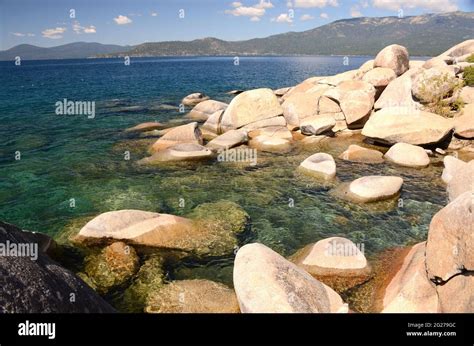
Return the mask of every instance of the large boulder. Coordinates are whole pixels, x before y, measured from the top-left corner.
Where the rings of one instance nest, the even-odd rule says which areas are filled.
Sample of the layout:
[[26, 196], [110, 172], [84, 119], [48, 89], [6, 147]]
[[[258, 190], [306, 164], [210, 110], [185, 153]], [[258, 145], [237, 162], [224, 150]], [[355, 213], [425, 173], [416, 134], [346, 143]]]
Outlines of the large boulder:
[[376, 57], [374, 61], [374, 68], [380, 67], [393, 69], [397, 76], [399, 76], [406, 72], [409, 68], [409, 55], [408, 51], [405, 47], [398, 45], [394, 44], [386, 47], [379, 52]]
[[197, 279], [199, 280], [180, 280], [172, 282], [163, 286], [149, 295], [145, 312], [152, 313], [240, 313], [239, 305], [234, 291], [228, 287], [222, 284], [207, 280]]
[[209, 116], [205, 123], [202, 126], [202, 131], [205, 131], [218, 135], [222, 133], [222, 131], [220, 127], [222, 117], [224, 113], [224, 110], [219, 110]]
[[206, 121], [211, 115], [220, 110], [225, 110], [228, 105], [222, 102], [213, 100], [207, 100], [197, 104], [188, 114], [187, 117], [194, 120], [199, 121]]
[[139, 258], [134, 249], [122, 242], [116, 242], [104, 248], [99, 254], [90, 255], [86, 258], [84, 271], [92, 281], [97, 291], [102, 294], [106, 294], [110, 289], [122, 286], [130, 280], [139, 269]]
[[213, 151], [201, 145], [192, 143], [182, 143], [184, 144], [179, 144], [168, 147], [155, 153], [151, 156], [143, 159], [139, 161], [139, 164], [151, 165], [155, 164], [159, 164], [165, 162], [188, 161], [199, 161], [209, 159], [213, 157]]
[[3, 253], [0, 257], [0, 313], [110, 313], [115, 311], [112, 307], [78, 277], [50, 258], [47, 252], [53, 242], [51, 238], [41, 234], [24, 231], [15, 226], [0, 221], [0, 244], [9, 244], [8, 249], [29, 249], [30, 254], [25, 252], [25, 256], [13, 256]]
[[343, 292], [370, 279], [371, 269], [362, 251], [353, 242], [348, 239], [339, 237], [331, 237], [309, 245], [298, 251], [291, 257], [292, 261], [320, 281], [326, 284], [338, 292]]
[[425, 250], [426, 246], [424, 242], [413, 246], [406, 256], [401, 267], [385, 289], [383, 300], [383, 308], [382, 312], [387, 313], [434, 313], [438, 312], [438, 298], [435, 286], [428, 278], [426, 274], [425, 261]]
[[421, 104], [413, 99], [412, 90], [412, 76], [418, 74], [420, 70], [419, 68], [412, 68], [391, 82], [384, 90], [377, 100], [374, 105], [374, 109], [379, 109], [391, 107], [404, 107], [408, 109], [421, 109]]
[[228, 149], [243, 143], [247, 142], [248, 138], [246, 131], [240, 129], [238, 130], [231, 130], [221, 135], [210, 141], [207, 145], [207, 147], [213, 149], [217, 150], [222, 149]]
[[442, 173], [442, 180], [447, 184], [449, 184], [455, 174], [463, 169], [464, 169], [467, 164], [467, 163], [455, 157], [449, 155], [444, 157], [443, 161], [444, 165], [444, 169]]
[[409, 167], [420, 168], [428, 166], [430, 164], [430, 160], [425, 150], [421, 147], [410, 144], [404, 143], [397, 143], [390, 148], [384, 156], [386, 160], [399, 165]]
[[329, 179], [333, 179], [336, 175], [336, 164], [333, 157], [331, 155], [324, 153], [318, 153], [311, 156], [306, 159], [300, 164], [299, 168], [303, 173], [320, 178]]
[[319, 84], [324, 84], [332, 86], [336, 86], [344, 82], [354, 80], [359, 74], [363, 73], [359, 70], [351, 70], [336, 75], [323, 78], [318, 81]]
[[474, 270], [474, 235], [474, 213], [472, 191], [467, 191], [461, 195], [437, 213], [433, 218], [430, 225], [426, 249], [426, 266], [428, 275], [430, 279], [439, 283], [446, 282], [455, 275]]
[[348, 194], [350, 198], [360, 202], [374, 202], [389, 199], [399, 195], [403, 182], [402, 178], [394, 176], [367, 176], [355, 180], [349, 184]]
[[413, 77], [412, 92], [413, 96], [415, 97], [423, 103], [430, 103], [441, 99], [449, 95], [458, 83], [458, 80], [450, 70], [441, 68], [432, 68], [425, 70]]
[[394, 71], [390, 68], [377, 67], [373, 69], [368, 72], [363, 76], [362, 80], [367, 82], [371, 84], [377, 88], [383, 88], [387, 86], [391, 81], [397, 78], [397, 76]]
[[474, 192], [474, 160], [472, 160], [463, 167], [459, 167], [460, 169], [453, 173], [452, 177], [448, 184], [447, 188], [449, 199], [450, 201], [454, 201], [457, 197], [461, 195], [467, 191]]
[[282, 116], [277, 116], [275, 117], [274, 117], [250, 123], [246, 125], [241, 128], [243, 130], [250, 131], [263, 128], [277, 126], [287, 126], [287, 124], [286, 119]]
[[276, 96], [271, 89], [262, 88], [244, 92], [236, 96], [231, 102], [223, 114], [221, 121], [221, 127], [224, 132], [241, 127], [254, 122], [278, 116], [283, 114], [283, 110]]
[[460, 97], [463, 102], [467, 104], [473, 104], [474, 102], [474, 87], [472, 86], [467, 86], [463, 87], [460, 93]]
[[468, 313], [472, 314], [474, 311], [474, 275], [459, 275], [452, 278], [445, 284], [437, 286], [437, 290], [439, 299], [439, 312], [444, 313]]
[[347, 312], [347, 306], [335, 291], [315, 279], [305, 271], [262, 244], [253, 243], [243, 246], [237, 253], [235, 260], [233, 277], [235, 290], [239, 303], [241, 312], [246, 313], [314, 313]]
[[333, 115], [318, 115], [317, 116], [313, 116], [303, 119], [300, 124], [301, 133], [307, 135], [318, 135], [329, 131], [336, 125], [336, 121]]
[[174, 145], [186, 143], [198, 144], [202, 145], [203, 143], [202, 135], [197, 122], [193, 122], [188, 124], [179, 126], [172, 129], [167, 132], [160, 138], [154, 143], [151, 149], [154, 152], [164, 149]]
[[377, 150], [370, 149], [366, 148], [356, 145], [350, 145], [347, 150], [342, 153], [338, 158], [348, 161], [366, 163], [380, 163], [384, 162], [383, 154]]
[[470, 139], [474, 139], [474, 102], [465, 106], [462, 112], [461, 116], [455, 118], [454, 123], [454, 130], [455, 134], [463, 138]]
[[452, 121], [432, 113], [400, 107], [391, 107], [382, 109], [376, 112], [369, 118], [362, 131], [362, 135], [368, 137], [385, 144], [394, 144], [399, 142], [403, 142], [415, 145], [426, 145], [438, 143], [446, 137], [451, 132], [453, 125]]
[[208, 96], [203, 93], [193, 93], [186, 96], [186, 97], [182, 99], [181, 103], [185, 106], [194, 106], [202, 102], [210, 99]]
[[326, 96], [322, 96], [319, 98], [318, 107], [318, 114], [336, 113], [340, 113], [342, 111], [339, 105], [339, 103], [332, 99]]
[[134, 245], [138, 252], [152, 249], [174, 257], [190, 256], [199, 258], [229, 255], [238, 243], [237, 237], [241, 232], [245, 231], [249, 216], [235, 203], [224, 201], [219, 202], [203, 204], [195, 208], [188, 218], [165, 214], [135, 210], [123, 210], [103, 213], [87, 223], [73, 239], [78, 245], [86, 245], [107, 244], [117, 240], [122, 241], [130, 245]]
[[455, 58], [463, 56], [467, 54], [473, 54], [474, 52], [474, 39], [469, 39], [458, 44], [453, 47], [452, 47], [445, 52], [440, 55], [440, 57], [451, 57]]
[[303, 119], [314, 116], [318, 114], [318, 109], [319, 97], [329, 88], [326, 86], [320, 86], [314, 91], [308, 91], [299, 93], [295, 93], [287, 98], [282, 105], [283, 110], [283, 114], [288, 124], [293, 126], [298, 127]]

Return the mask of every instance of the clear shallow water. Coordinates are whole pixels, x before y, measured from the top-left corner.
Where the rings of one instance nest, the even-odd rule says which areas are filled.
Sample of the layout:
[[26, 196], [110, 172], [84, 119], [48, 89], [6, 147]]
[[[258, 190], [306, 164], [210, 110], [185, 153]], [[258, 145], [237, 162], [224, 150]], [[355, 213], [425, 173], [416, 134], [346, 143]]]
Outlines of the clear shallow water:
[[[339, 181], [345, 182], [369, 174], [394, 174], [404, 176], [403, 208], [390, 208], [359, 206], [343, 202], [331, 193], [331, 186], [322, 186], [294, 171], [299, 163], [312, 153], [324, 151], [337, 156], [357, 139], [337, 139], [309, 148], [298, 147], [286, 155], [259, 154], [259, 164], [253, 168], [230, 164], [211, 163], [153, 168], [139, 167], [134, 163], [145, 155], [147, 141], [124, 134], [123, 129], [145, 121], [163, 121], [182, 116], [176, 108], [182, 98], [192, 92], [201, 91], [218, 100], [230, 101], [229, 90], [263, 87], [277, 88], [294, 85], [311, 76], [331, 75], [358, 67], [371, 57], [351, 57], [349, 66], [343, 66], [343, 57], [318, 57], [282, 58], [240, 58], [240, 66], [234, 66], [232, 58], [181, 58], [135, 59], [130, 66], [124, 66], [121, 60], [81, 60], [24, 62], [20, 68], [9, 62], [0, 62], [0, 139], [0, 219], [33, 230], [56, 236], [69, 224], [107, 211], [121, 209], [139, 209], [184, 215], [201, 203], [227, 199], [237, 202], [251, 215], [254, 234], [251, 240], [263, 242], [284, 255], [289, 255], [302, 246], [328, 236], [345, 236], [357, 242], [363, 242], [369, 255], [379, 252], [385, 248], [424, 240], [431, 217], [445, 202], [444, 189], [439, 179], [442, 167], [434, 165], [425, 170], [410, 170], [387, 165], [353, 164], [337, 160]], [[172, 271], [173, 278], [203, 277], [230, 283], [232, 258], [225, 258], [206, 264], [186, 263]], [[63, 99], [96, 102], [96, 118], [88, 120], [86, 116], [59, 116], [54, 113], [55, 103]], [[126, 149], [132, 152], [131, 161], [125, 161], [122, 154]], [[14, 161], [15, 151], [21, 151], [21, 160]], [[75, 198], [76, 208], [70, 208], [70, 198]], [[180, 197], [186, 201], [184, 208], [179, 206]], [[289, 206], [290, 198], [294, 200], [294, 207]]]

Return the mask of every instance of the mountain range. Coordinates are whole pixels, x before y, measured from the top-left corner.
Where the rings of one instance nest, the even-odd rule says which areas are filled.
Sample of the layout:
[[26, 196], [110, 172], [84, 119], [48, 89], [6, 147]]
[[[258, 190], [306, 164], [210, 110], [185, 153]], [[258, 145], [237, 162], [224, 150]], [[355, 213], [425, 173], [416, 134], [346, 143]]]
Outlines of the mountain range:
[[384, 47], [390, 44], [396, 43], [407, 47], [411, 55], [422, 56], [436, 56], [459, 42], [474, 38], [474, 12], [451, 12], [447, 13], [402, 17], [363, 17], [339, 20], [313, 29], [301, 32], [292, 32], [242, 41], [226, 41], [215, 38], [206, 38], [189, 41], [150, 42], [132, 46], [106, 45], [98, 43], [79, 42], [48, 48], [22, 44], [0, 52], [0, 60], [12, 60], [17, 56], [27, 60], [52, 59], [131, 57], [180, 56], [223, 56], [294, 55], [374, 55]]

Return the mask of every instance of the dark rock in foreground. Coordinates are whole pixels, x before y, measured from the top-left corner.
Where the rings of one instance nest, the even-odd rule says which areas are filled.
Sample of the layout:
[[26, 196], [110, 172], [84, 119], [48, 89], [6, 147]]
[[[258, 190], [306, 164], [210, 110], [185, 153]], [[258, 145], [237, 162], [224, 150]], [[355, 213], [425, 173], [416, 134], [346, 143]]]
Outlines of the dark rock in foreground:
[[[54, 243], [52, 239], [45, 235], [24, 231], [10, 224], [0, 222], [0, 248], [10, 248], [9, 253], [0, 252], [0, 312], [5, 313], [111, 313], [116, 311], [80, 279], [71, 272], [52, 260], [46, 253]], [[12, 249], [29, 249], [28, 256], [13, 256]]]

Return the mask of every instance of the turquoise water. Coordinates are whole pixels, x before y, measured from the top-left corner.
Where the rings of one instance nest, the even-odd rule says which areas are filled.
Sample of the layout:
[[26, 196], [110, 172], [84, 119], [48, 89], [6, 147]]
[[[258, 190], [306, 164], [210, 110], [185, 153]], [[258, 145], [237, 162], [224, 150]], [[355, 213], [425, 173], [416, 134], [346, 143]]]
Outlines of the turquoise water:
[[[436, 164], [425, 170], [412, 170], [384, 164], [374, 165], [353, 164], [337, 160], [339, 181], [344, 182], [369, 174], [394, 174], [404, 176], [403, 207], [378, 206], [374, 207], [353, 205], [339, 200], [331, 191], [334, 186], [323, 186], [297, 173], [295, 169], [304, 158], [318, 151], [325, 151], [337, 156], [357, 139], [335, 139], [313, 147], [297, 147], [289, 154], [259, 154], [257, 167], [246, 167], [230, 164], [208, 163], [152, 168], [138, 167], [135, 162], [145, 156], [146, 146], [151, 142], [124, 133], [123, 129], [145, 121], [164, 121], [182, 117], [177, 108], [182, 97], [192, 92], [204, 92], [214, 99], [230, 102], [229, 90], [263, 87], [277, 88], [294, 85], [311, 76], [330, 75], [356, 68], [371, 57], [351, 57], [349, 66], [343, 65], [343, 57], [312, 57], [296, 58], [277, 57], [273, 58], [240, 58], [240, 66], [235, 66], [232, 58], [178, 58], [134, 59], [129, 67], [120, 60], [79, 60], [23, 62], [23, 66], [15, 66], [10, 62], [0, 62], [0, 117], [1, 121], [0, 132], [0, 219], [16, 224], [24, 228], [58, 236], [67, 225], [103, 212], [120, 209], [139, 209], [184, 215], [201, 203], [227, 199], [238, 202], [251, 216], [253, 236], [245, 241], [261, 241], [286, 256], [310, 242], [329, 236], [341, 235], [364, 244], [369, 256], [388, 247], [425, 240], [430, 218], [445, 202], [444, 188], [440, 181], [441, 165]], [[171, 272], [174, 278], [203, 277], [230, 283], [232, 258], [224, 258], [208, 263], [185, 263]], [[96, 115], [93, 120], [83, 116], [59, 116], [55, 114], [55, 102], [65, 99], [77, 101], [96, 101]], [[124, 160], [124, 150], [132, 151], [131, 161]], [[15, 152], [21, 152], [21, 160], [15, 160]], [[179, 200], [184, 198], [185, 206], [180, 208]], [[75, 199], [75, 208], [70, 206], [71, 198]]]

